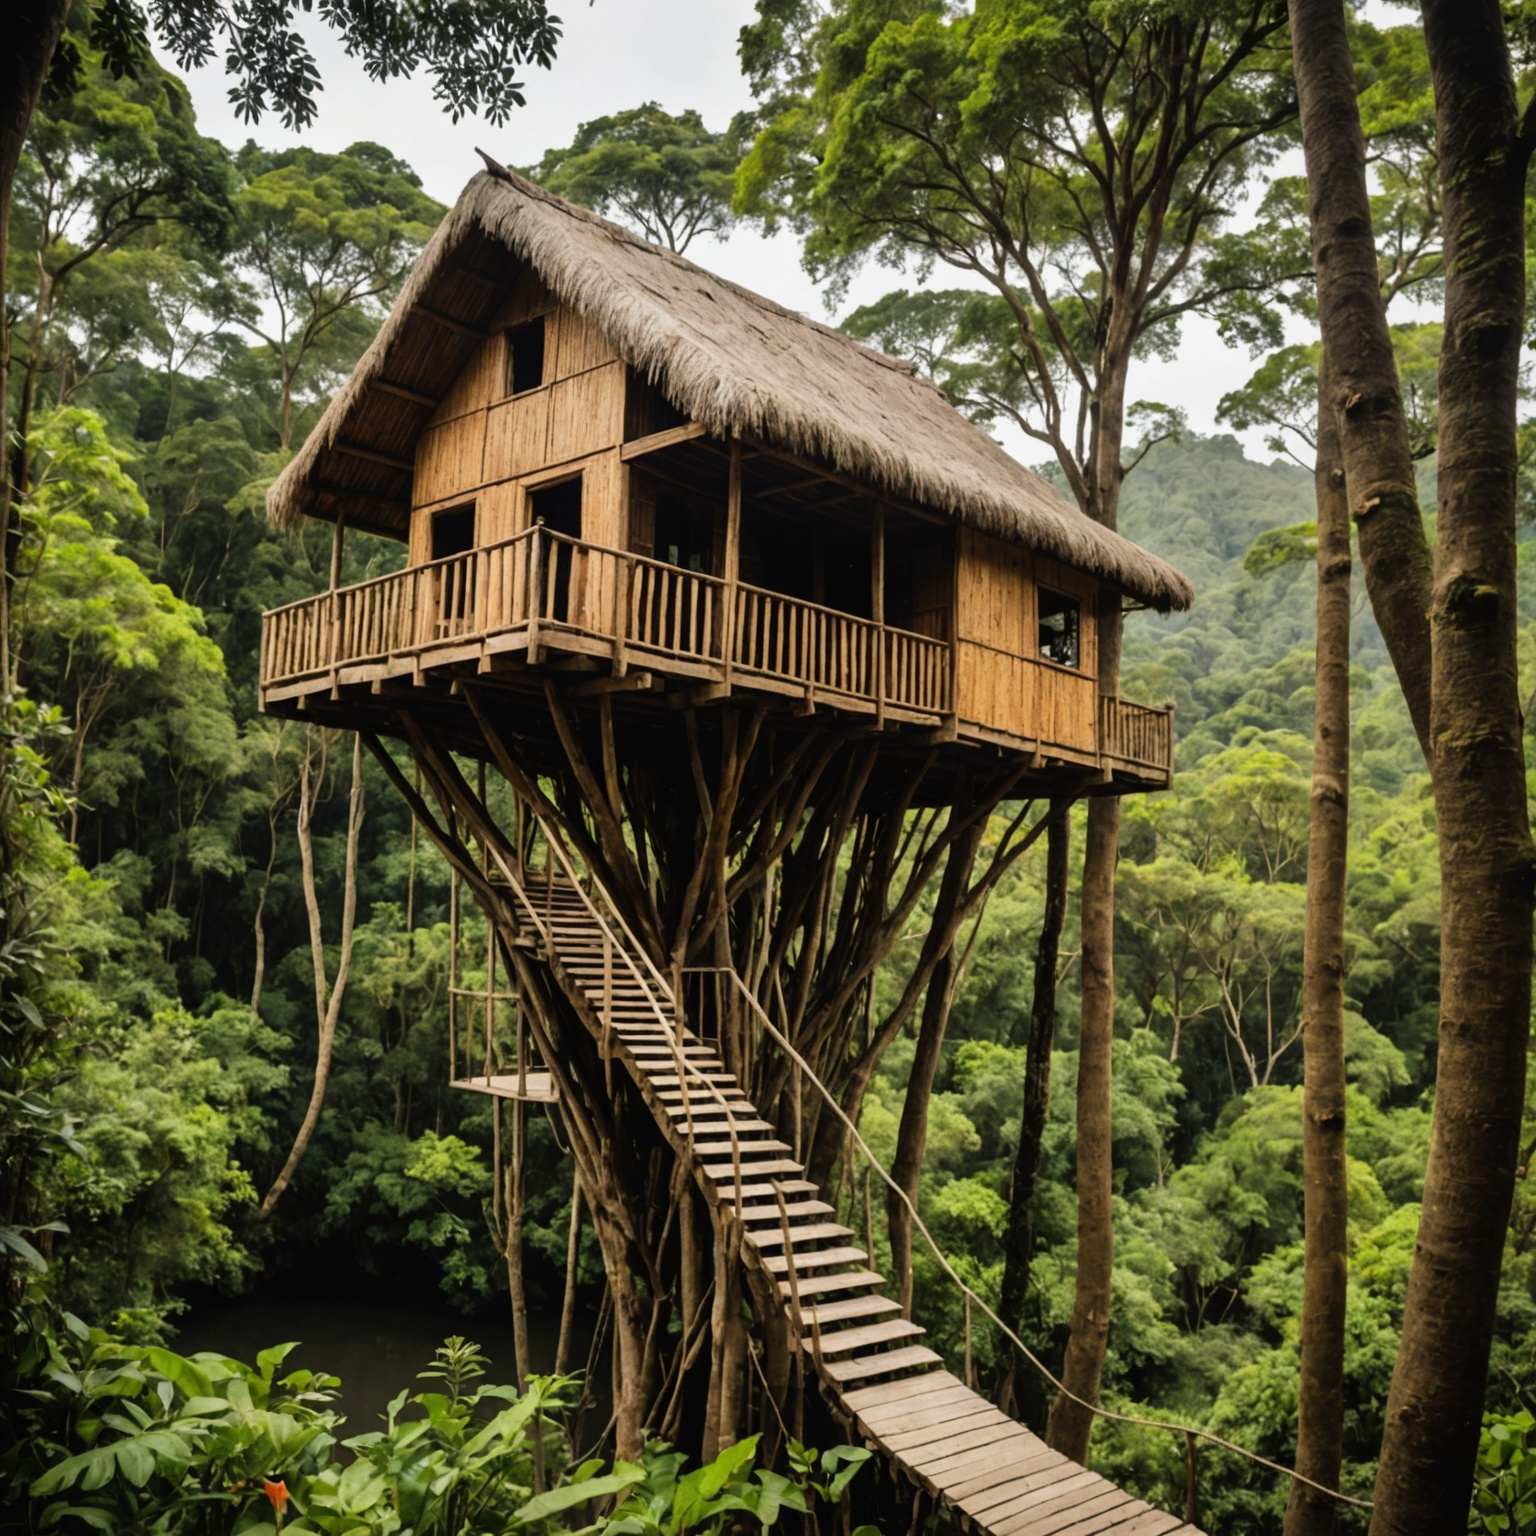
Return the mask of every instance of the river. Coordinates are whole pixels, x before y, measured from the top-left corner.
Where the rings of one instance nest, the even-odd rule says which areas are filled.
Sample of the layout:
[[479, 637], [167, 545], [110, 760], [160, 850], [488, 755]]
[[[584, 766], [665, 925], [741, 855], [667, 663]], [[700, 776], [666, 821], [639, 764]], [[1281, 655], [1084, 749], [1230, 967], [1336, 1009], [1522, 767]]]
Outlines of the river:
[[[478, 1343], [489, 1359], [485, 1383], [515, 1382], [515, 1361], [509, 1316], [505, 1306], [471, 1317], [429, 1301], [355, 1297], [249, 1297], [213, 1300], [197, 1306], [183, 1319], [170, 1345], [184, 1355], [207, 1349], [251, 1362], [260, 1350], [278, 1342], [298, 1341], [286, 1364], [325, 1371], [340, 1378], [339, 1405], [348, 1422], [348, 1434], [376, 1428], [392, 1398], [403, 1388], [426, 1390], [437, 1385], [414, 1380], [444, 1337], [457, 1333]], [[529, 1312], [530, 1352], [535, 1373], [552, 1369], [558, 1333], [558, 1310]], [[579, 1329], [574, 1354], [577, 1367], [585, 1363], [589, 1332]]]

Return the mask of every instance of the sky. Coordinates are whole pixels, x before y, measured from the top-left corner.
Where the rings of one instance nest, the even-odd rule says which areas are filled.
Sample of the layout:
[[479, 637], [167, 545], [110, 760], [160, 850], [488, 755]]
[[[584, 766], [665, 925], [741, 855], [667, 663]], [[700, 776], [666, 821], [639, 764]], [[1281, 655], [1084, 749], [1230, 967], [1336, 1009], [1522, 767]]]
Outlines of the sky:
[[[317, 121], [301, 135], [288, 131], [272, 116], [252, 128], [237, 119], [227, 99], [222, 60], [186, 75], [202, 131], [233, 146], [253, 137], [266, 146], [306, 142], [318, 150], [337, 151], [362, 139], [377, 141], [413, 165], [431, 196], [450, 203], [481, 163], [474, 150], [480, 146], [504, 164], [523, 165], [538, 161], [546, 148], [569, 143], [580, 122], [653, 99], [672, 112], [696, 108], [710, 127], [723, 128], [733, 113], [753, 105], [736, 56], [737, 32], [755, 14], [752, 0], [563, 0], [564, 37], [552, 70], [530, 67], [523, 78], [528, 103], [499, 128], [471, 117], [454, 124], [433, 99], [429, 76], [377, 85], [312, 16], [308, 35], [324, 80]], [[737, 227], [724, 240], [700, 239], [689, 248], [689, 258], [784, 305], [829, 321], [899, 285], [898, 275], [876, 266], [859, 274], [839, 312], [831, 312], [801, 265], [798, 242], [790, 233], [769, 239], [753, 228]], [[1222, 430], [1214, 414], [1221, 395], [1245, 381], [1255, 364], [1244, 352], [1226, 348], [1209, 322], [1189, 321], [1174, 359], [1139, 362], [1131, 379], [1131, 397], [1182, 407], [1197, 432]], [[1033, 464], [1041, 450], [1020, 436], [1004, 439], [1011, 452]], [[1268, 459], [1258, 434], [1247, 435], [1249, 453]], [[951, 287], [956, 280], [939, 271], [933, 281]]]

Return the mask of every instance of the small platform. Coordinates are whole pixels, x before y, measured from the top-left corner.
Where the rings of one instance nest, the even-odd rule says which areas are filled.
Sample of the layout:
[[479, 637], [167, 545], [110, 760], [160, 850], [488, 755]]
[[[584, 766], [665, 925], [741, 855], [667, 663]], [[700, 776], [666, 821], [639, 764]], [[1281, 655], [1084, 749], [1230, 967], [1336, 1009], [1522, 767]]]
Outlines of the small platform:
[[485, 1094], [493, 1097], [527, 1102], [558, 1103], [558, 1093], [551, 1073], [545, 1071], [511, 1074], [480, 1075], [452, 1080], [452, 1088]]

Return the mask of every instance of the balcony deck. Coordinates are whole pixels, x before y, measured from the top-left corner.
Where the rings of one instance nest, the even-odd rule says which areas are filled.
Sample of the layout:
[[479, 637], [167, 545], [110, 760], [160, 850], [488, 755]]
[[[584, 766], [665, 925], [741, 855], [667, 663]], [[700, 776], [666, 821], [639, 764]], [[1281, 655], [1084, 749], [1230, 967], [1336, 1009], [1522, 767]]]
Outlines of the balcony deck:
[[1029, 753], [1041, 765], [1058, 762], [1096, 773], [1118, 792], [1165, 787], [1172, 773], [1172, 712], [1113, 698], [1100, 699], [1096, 752], [1036, 738], [1015, 739], [956, 718], [955, 652], [949, 641], [878, 623], [810, 602], [563, 535], [541, 525], [498, 543], [294, 602], [262, 615], [260, 694], [263, 710], [289, 714], [356, 690], [379, 692], [392, 681], [425, 685], [467, 669], [478, 675], [583, 665], [607, 678], [604, 688], [651, 692], [685, 689], [696, 699], [755, 694], [780, 697], [799, 714], [832, 711], [863, 718], [873, 728]]

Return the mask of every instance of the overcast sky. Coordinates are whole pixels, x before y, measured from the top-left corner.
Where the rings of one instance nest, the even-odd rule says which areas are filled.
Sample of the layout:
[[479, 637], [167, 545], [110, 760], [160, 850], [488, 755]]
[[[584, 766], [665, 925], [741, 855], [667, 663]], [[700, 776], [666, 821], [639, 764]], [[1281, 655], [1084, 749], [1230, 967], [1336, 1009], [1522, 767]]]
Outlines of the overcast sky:
[[[453, 123], [433, 99], [428, 77], [375, 85], [316, 22], [309, 33], [324, 78], [317, 123], [302, 136], [288, 132], [272, 117], [251, 129], [234, 117], [221, 61], [188, 76], [201, 130], [233, 146], [253, 137], [266, 145], [304, 141], [330, 152], [362, 139], [377, 141], [411, 163], [434, 198], [449, 203], [480, 165], [476, 145], [508, 164], [534, 163], [549, 146], [569, 143], [579, 122], [653, 99], [672, 112], [695, 107], [711, 127], [723, 127], [734, 112], [752, 104], [735, 55], [738, 29], [755, 13], [753, 0], [569, 0], [560, 9], [566, 33], [552, 70], [529, 69], [525, 78], [528, 104], [499, 129], [478, 118]], [[1189, 323], [1175, 361], [1139, 363], [1130, 381], [1132, 397], [1183, 406], [1196, 430], [1216, 431], [1215, 406], [1223, 393], [1244, 381], [1253, 365], [1245, 353], [1226, 349], [1206, 322]], [[798, 243], [791, 235], [768, 239], [752, 229], [737, 229], [725, 241], [700, 240], [687, 253], [702, 264], [785, 305], [835, 320], [800, 264]], [[897, 285], [895, 274], [874, 267], [857, 279], [844, 311]], [[1007, 446], [1029, 462], [1039, 461], [1040, 448], [1019, 439]], [[1267, 458], [1257, 435], [1250, 437], [1249, 452]], [[939, 271], [933, 280], [948, 285], [952, 278]]]

